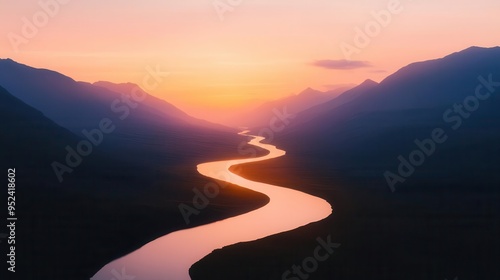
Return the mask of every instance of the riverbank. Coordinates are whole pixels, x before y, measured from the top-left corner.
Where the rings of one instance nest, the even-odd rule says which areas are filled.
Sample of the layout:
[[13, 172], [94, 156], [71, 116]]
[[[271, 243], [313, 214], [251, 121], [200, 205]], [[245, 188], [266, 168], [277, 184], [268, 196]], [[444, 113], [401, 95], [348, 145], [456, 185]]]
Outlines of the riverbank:
[[[500, 243], [497, 238], [500, 228], [498, 207], [499, 193], [463, 185], [454, 185], [454, 192], [450, 191], [449, 187], [438, 182], [431, 184], [424, 178], [418, 178], [406, 185], [404, 190], [393, 193], [375, 176], [345, 177], [345, 170], [338, 170], [327, 164], [321, 164], [314, 158], [288, 156], [266, 162], [241, 166], [238, 173], [247, 178], [295, 188], [326, 199], [333, 205], [335, 212], [327, 219], [290, 232], [276, 235], [253, 242], [242, 243], [216, 251], [193, 266], [190, 271], [193, 280], [222, 279], [294, 279], [283, 277], [283, 273], [295, 265], [301, 265], [304, 259], [311, 256], [317, 244], [316, 238], [330, 235], [332, 242], [343, 244], [325, 262], [319, 263], [317, 269], [308, 274], [309, 279], [451, 279], [489, 279], [500, 277], [500, 270], [496, 264], [500, 258]], [[425, 191], [420, 191], [418, 186], [427, 183]]]
[[[143, 157], [132, 163], [109, 156], [105, 151], [97, 151], [88, 157], [76, 171], [68, 175], [62, 184], [58, 183], [50, 167], [50, 162], [65, 150], [60, 148], [73, 142], [56, 138], [48, 148], [40, 144], [44, 134], [36, 134], [8, 144], [14, 155], [30, 155], [3, 158], [1, 163], [4, 168], [16, 168], [16, 214], [19, 218], [16, 228], [16, 278], [21, 279], [88, 279], [107, 263], [135, 250], [147, 242], [173, 231], [216, 221], [247, 212], [265, 205], [269, 201], [266, 196], [231, 185], [226, 186], [187, 226], [178, 208], [179, 204], [191, 202], [194, 195], [193, 188], [203, 189], [206, 184], [214, 181], [198, 174], [196, 165], [199, 161], [239, 157], [237, 150], [238, 144], [246, 138], [236, 137], [208, 143], [188, 153], [191, 157], [178, 157], [167, 152], [160, 139], [156, 140], [158, 151], [155, 158]], [[36, 139], [40, 146], [31, 145], [26, 139]], [[1, 242], [0, 246], [5, 253], [7, 242]]]
[[[189, 267], [215, 249], [244, 241], [256, 240], [274, 234], [295, 229], [302, 226], [321, 220], [329, 216], [332, 212], [331, 205], [324, 200], [295, 190], [248, 180], [229, 172], [231, 166], [253, 162], [259, 162], [284, 156], [286, 152], [271, 145], [261, 143], [264, 137], [256, 137], [248, 143], [270, 152], [266, 155], [252, 158], [210, 162], [199, 164], [197, 168], [202, 175], [235, 184], [243, 188], [260, 193], [269, 197], [269, 203], [262, 207], [251, 212], [198, 227], [174, 232], [164, 236], [146, 244], [136, 251], [106, 265], [92, 278], [96, 280], [108, 280], [110, 271], [117, 271], [123, 267], [127, 268], [127, 273], [141, 279], [164, 279], [189, 280]], [[214, 190], [213, 184], [210, 189]], [[207, 196], [217, 196], [212, 194]]]

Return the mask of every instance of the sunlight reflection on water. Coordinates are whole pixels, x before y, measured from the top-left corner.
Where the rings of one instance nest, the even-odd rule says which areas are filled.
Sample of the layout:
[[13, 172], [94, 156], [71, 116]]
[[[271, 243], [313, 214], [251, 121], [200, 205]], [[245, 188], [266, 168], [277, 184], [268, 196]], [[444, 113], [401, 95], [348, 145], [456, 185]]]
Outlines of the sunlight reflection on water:
[[205, 176], [229, 182], [267, 195], [271, 199], [268, 204], [256, 210], [237, 216], [194, 228], [173, 232], [148, 243], [139, 249], [104, 266], [92, 279], [99, 280], [109, 280], [124, 273], [129, 276], [134, 276], [136, 280], [190, 280], [188, 270], [193, 264], [216, 249], [237, 243], [256, 240], [278, 233], [292, 230], [327, 217], [332, 213], [332, 206], [323, 199], [298, 191], [286, 188], [248, 180], [230, 172], [229, 168], [235, 165], [266, 160], [283, 156], [285, 152], [272, 145], [260, 143], [265, 138], [255, 136], [249, 143], [269, 151], [268, 155], [260, 157], [204, 163], [197, 166], [198, 172]]

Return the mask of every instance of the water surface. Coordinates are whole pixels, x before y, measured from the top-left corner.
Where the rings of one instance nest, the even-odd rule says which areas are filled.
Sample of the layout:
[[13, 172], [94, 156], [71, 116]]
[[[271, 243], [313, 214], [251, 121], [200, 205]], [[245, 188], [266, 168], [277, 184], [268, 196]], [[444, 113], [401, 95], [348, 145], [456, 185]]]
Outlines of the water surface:
[[260, 143], [265, 138], [253, 136], [249, 144], [254, 145], [269, 151], [269, 154], [261, 157], [203, 163], [197, 166], [198, 172], [206, 176], [241, 186], [267, 195], [270, 199], [269, 203], [259, 209], [237, 216], [194, 228], [182, 230], [171, 233], [152, 241], [135, 251], [106, 265], [92, 279], [100, 280], [111, 280], [132, 279], [123, 276], [135, 276], [134, 280], [190, 280], [188, 270], [195, 263], [216, 249], [241, 242], [257, 240], [271, 235], [291, 230], [328, 217], [332, 212], [332, 206], [323, 199], [298, 191], [278, 186], [248, 180], [229, 171], [230, 167], [239, 164], [262, 161], [283, 156], [285, 152], [272, 145]]

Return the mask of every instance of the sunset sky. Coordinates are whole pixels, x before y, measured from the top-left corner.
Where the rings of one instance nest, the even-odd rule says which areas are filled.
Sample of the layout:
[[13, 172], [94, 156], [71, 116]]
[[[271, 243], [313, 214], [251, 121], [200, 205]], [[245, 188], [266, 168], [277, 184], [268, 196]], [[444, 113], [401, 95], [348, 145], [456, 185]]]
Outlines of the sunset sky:
[[[325, 90], [339, 84], [359, 83], [368, 78], [379, 81], [402, 66], [415, 61], [437, 58], [473, 45], [488, 47], [499, 45], [500, 17], [500, 0], [400, 0], [316, 0], [312, 1], [286, 0], [195, 0], [147, 0], [143, 1], [61, 0], [41, 0], [40, 3], [52, 3], [49, 17], [37, 0], [23, 1], [0, 0], [0, 13], [1, 23], [0, 58], [10, 58], [31, 66], [56, 70], [77, 80], [92, 82], [103, 80], [115, 82], [133, 82], [140, 85], [148, 66], [170, 72], [169, 76], [151, 93], [174, 104], [195, 116], [215, 119], [229, 108], [235, 108], [296, 93], [308, 87]], [[356, 27], [372, 33], [365, 47], [355, 43]], [[348, 58], [341, 49], [341, 45], [357, 47], [357, 51]], [[383, 18], [383, 25], [375, 24], [373, 12], [391, 16]], [[26, 21], [35, 24], [35, 31], [25, 27]]]

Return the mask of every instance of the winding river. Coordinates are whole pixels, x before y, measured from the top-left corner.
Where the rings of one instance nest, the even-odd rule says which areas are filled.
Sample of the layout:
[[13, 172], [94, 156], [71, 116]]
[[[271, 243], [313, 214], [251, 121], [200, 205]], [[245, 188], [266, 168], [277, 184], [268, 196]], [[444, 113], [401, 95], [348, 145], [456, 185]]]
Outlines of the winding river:
[[298, 191], [278, 186], [248, 180], [229, 171], [231, 166], [247, 163], [262, 161], [283, 156], [285, 152], [272, 145], [261, 143], [264, 139], [263, 137], [253, 136], [249, 144], [268, 150], [269, 154], [259, 157], [204, 163], [197, 166], [198, 172], [205, 176], [238, 185], [267, 195], [270, 199], [269, 203], [260, 208], [244, 214], [205, 225], [174, 232], [152, 241], [135, 251], [104, 266], [92, 279], [97, 280], [119, 280], [123, 279], [148, 280], [190, 280], [188, 270], [192, 265], [216, 249], [241, 242], [257, 240], [268, 236], [287, 231], [324, 219], [332, 213], [332, 206], [323, 199]]

